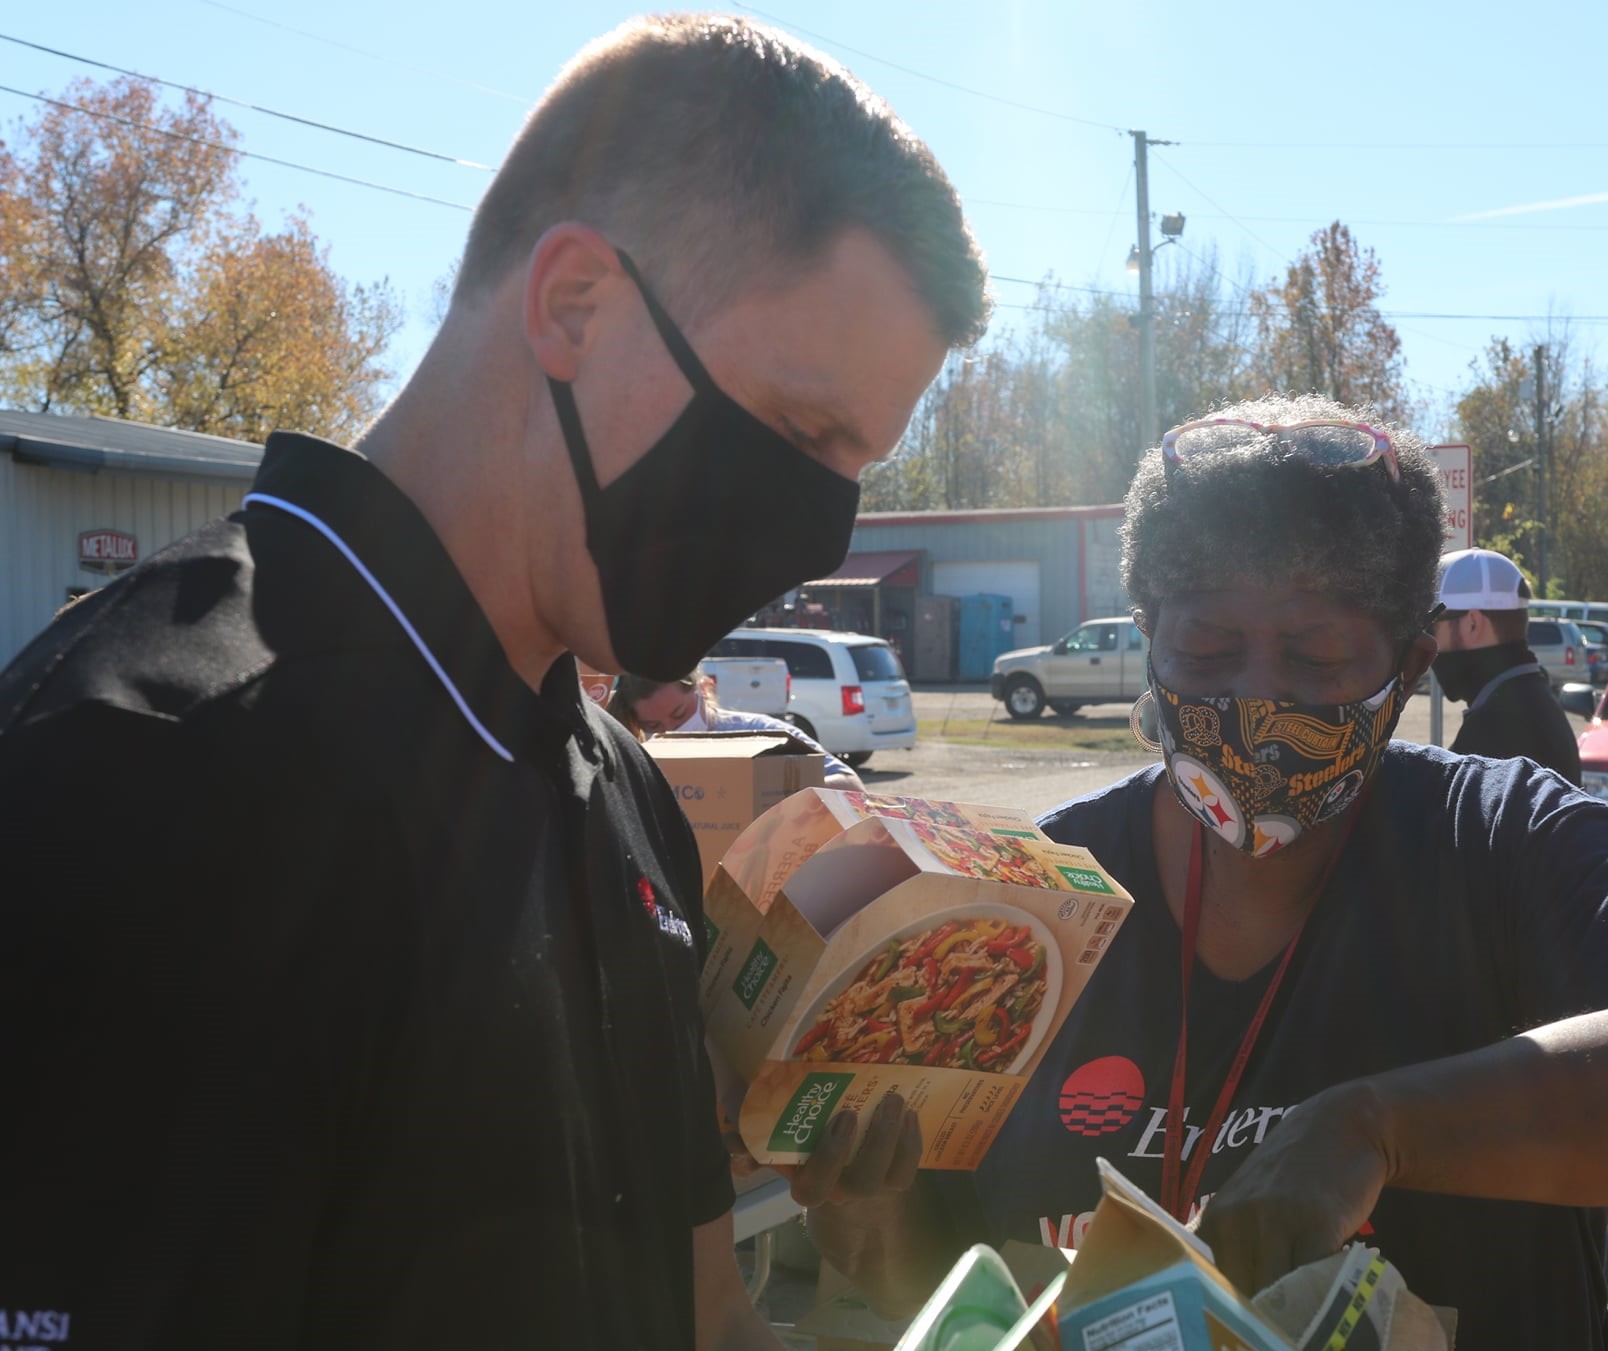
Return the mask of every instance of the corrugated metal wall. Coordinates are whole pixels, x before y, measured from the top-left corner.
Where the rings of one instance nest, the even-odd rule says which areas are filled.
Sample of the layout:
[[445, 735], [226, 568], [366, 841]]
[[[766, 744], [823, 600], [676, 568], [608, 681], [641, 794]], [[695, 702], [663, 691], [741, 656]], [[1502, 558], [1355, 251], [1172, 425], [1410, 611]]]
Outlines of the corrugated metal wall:
[[16, 463], [10, 454], [0, 452], [0, 667], [7, 663], [49, 620], [66, 599], [69, 587], [99, 587], [111, 578], [78, 567], [78, 534], [93, 529], [114, 529], [134, 535], [142, 560], [206, 521], [235, 511], [249, 484], [205, 479], [181, 480], [109, 471], [90, 473]]
[[1127, 614], [1131, 605], [1120, 580], [1120, 517], [1096, 517], [1083, 520], [1086, 532], [1085, 555], [1088, 575], [1085, 581], [1085, 594], [1089, 612], [1084, 618]]
[[[1042, 520], [1000, 519], [857, 525], [851, 547], [855, 551], [926, 549], [928, 568], [922, 589], [931, 591], [930, 565], [935, 562], [1032, 561], [1039, 562], [1040, 590], [1039, 636], [1045, 643], [1069, 631], [1088, 616], [1126, 612], [1118, 576], [1117, 528], [1120, 522], [1115, 516]], [[1083, 612], [1084, 579], [1080, 576], [1080, 527], [1087, 533], [1083, 548], [1088, 570], [1088, 613]]]

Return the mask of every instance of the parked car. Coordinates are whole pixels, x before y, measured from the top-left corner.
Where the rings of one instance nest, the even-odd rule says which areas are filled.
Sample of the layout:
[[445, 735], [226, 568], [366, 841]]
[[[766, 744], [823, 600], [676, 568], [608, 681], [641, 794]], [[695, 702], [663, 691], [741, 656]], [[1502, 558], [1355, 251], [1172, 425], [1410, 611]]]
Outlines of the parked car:
[[1529, 620], [1528, 625], [1528, 644], [1549, 677], [1555, 694], [1565, 683], [1582, 680], [1587, 677], [1586, 643], [1581, 630], [1573, 621], [1547, 618]]
[[882, 639], [851, 632], [781, 628], [747, 628], [734, 631], [711, 649], [710, 657], [763, 657], [784, 659], [792, 682], [787, 715], [799, 728], [856, 768], [865, 764], [878, 749], [910, 749], [917, 740], [917, 725], [909, 685], [896, 652]]
[[713, 682], [713, 693], [717, 706], [730, 710], [763, 714], [780, 718], [788, 715], [791, 692], [791, 677], [786, 664], [781, 658], [706, 657], [700, 665], [701, 672]]
[[1146, 689], [1147, 640], [1130, 616], [1091, 619], [1053, 644], [1008, 652], [995, 659], [990, 685], [992, 697], [1003, 702], [1010, 717], [1021, 720], [1038, 718], [1046, 706], [1065, 717], [1087, 704], [1135, 701]]
[[1608, 704], [1608, 690], [1598, 696], [1595, 709], [1585, 730], [1578, 739], [1582, 770], [1582, 786], [1585, 792], [1600, 799], [1608, 800], [1608, 724], [1604, 720], [1605, 708]]
[[1587, 645], [1587, 668], [1593, 685], [1608, 684], [1608, 623], [1591, 620], [1575, 620]]

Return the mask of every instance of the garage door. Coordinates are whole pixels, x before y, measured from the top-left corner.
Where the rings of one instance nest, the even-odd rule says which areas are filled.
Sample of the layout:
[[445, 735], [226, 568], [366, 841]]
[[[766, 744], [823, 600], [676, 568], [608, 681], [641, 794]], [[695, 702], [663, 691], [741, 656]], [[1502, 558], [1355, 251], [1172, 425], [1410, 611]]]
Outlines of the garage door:
[[933, 589], [935, 594], [958, 596], [988, 593], [1011, 596], [1015, 615], [1021, 617], [1015, 628], [1014, 646], [1031, 646], [1040, 643], [1040, 614], [1039, 563], [1035, 561], [980, 561], [976, 562], [934, 562], [933, 567]]

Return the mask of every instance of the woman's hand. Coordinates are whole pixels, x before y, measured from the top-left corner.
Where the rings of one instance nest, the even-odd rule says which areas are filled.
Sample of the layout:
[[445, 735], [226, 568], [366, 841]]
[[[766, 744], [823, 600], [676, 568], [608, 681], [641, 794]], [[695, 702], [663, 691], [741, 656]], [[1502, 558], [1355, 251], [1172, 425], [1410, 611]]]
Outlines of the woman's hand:
[[1286, 1114], [1272, 1133], [1205, 1206], [1199, 1225], [1200, 1236], [1211, 1245], [1219, 1267], [1246, 1296], [1254, 1295], [1291, 1270], [1339, 1251], [1367, 1221], [1384, 1186], [1391, 1180], [1385, 1112], [1365, 1081], [1326, 1090]]

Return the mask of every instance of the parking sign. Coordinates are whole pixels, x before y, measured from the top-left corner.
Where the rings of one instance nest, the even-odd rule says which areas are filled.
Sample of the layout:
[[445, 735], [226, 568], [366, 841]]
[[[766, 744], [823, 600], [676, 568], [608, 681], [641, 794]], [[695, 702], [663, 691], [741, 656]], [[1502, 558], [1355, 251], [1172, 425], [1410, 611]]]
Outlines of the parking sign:
[[1427, 447], [1427, 454], [1439, 471], [1446, 507], [1446, 552], [1473, 548], [1472, 495], [1472, 450], [1468, 444], [1449, 444]]

